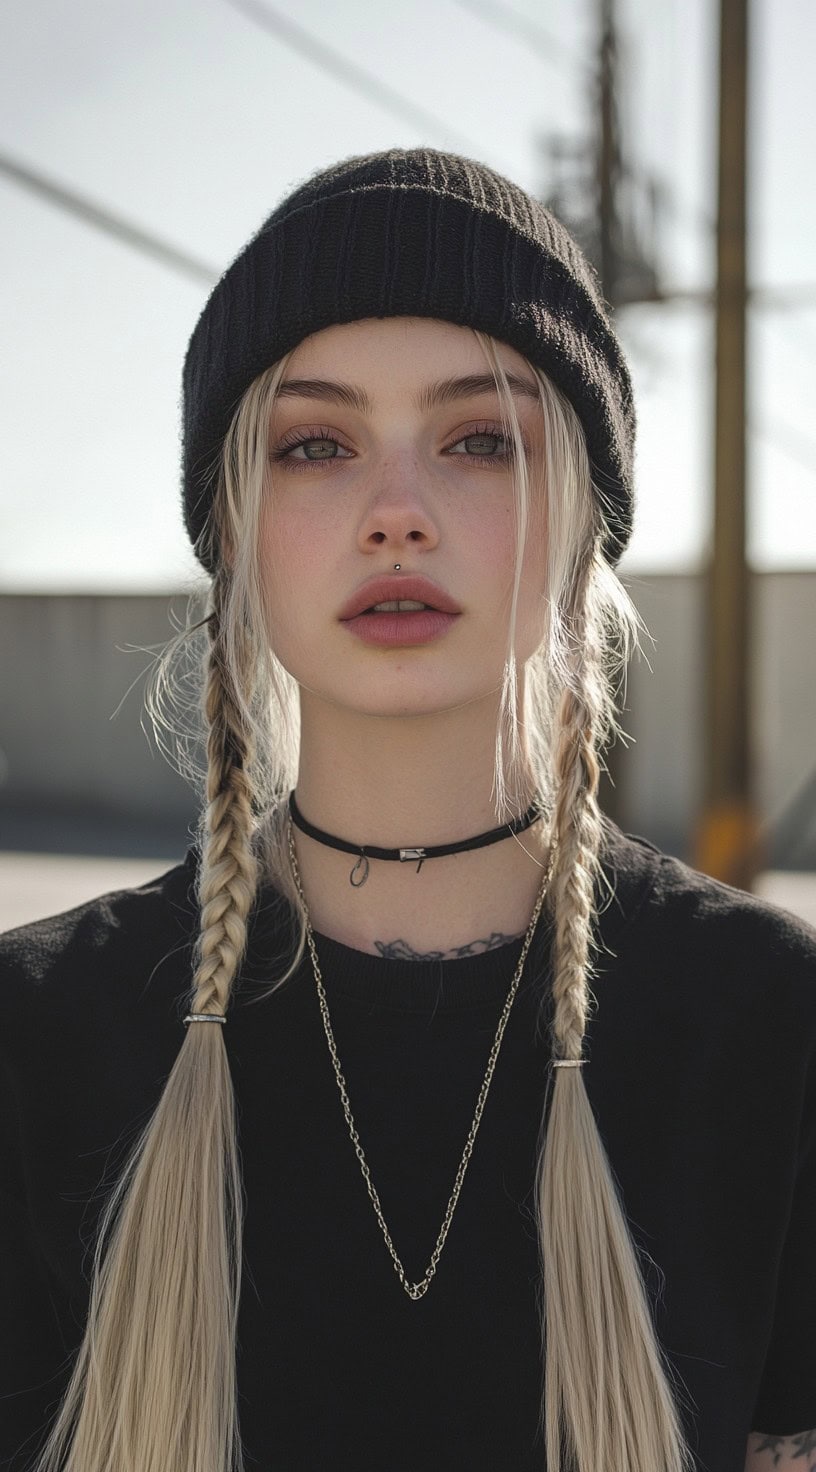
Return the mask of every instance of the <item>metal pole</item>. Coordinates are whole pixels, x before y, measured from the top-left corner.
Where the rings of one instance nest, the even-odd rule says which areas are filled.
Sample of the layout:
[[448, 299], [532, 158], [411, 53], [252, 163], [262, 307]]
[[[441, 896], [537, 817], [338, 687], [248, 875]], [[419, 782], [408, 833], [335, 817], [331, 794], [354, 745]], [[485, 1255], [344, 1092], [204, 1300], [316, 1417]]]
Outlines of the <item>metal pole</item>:
[[694, 863], [698, 868], [730, 884], [750, 890], [761, 862], [757, 820], [752, 801], [750, 576], [746, 558], [746, 171], [748, 0], [721, 0], [716, 330], [715, 497], [712, 559], [707, 580], [707, 636], [704, 806], [696, 827]]
[[[615, 20], [612, 0], [599, 0], [598, 21], [598, 66], [596, 101], [597, 115], [596, 178], [600, 276], [605, 300], [614, 308], [618, 299], [617, 203], [616, 192], [619, 177], [615, 101]], [[626, 828], [626, 780], [625, 749], [617, 742], [604, 752], [606, 769], [602, 771], [599, 786], [599, 803], [604, 812], [622, 827]]]
[[600, 0], [599, 15], [599, 118], [597, 187], [600, 240], [600, 274], [606, 300], [614, 307], [618, 299], [618, 274], [616, 218], [617, 148], [614, 87], [615, 37], [613, 7], [613, 0]]

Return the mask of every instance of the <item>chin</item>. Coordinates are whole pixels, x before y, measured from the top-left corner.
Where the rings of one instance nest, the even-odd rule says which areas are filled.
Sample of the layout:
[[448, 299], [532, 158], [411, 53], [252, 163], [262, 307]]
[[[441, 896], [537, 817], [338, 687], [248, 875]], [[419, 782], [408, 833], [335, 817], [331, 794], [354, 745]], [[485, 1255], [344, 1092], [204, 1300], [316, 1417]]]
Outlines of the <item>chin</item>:
[[458, 681], [456, 685], [417, 681], [413, 685], [403, 668], [390, 680], [380, 675], [372, 685], [364, 687], [362, 682], [337, 694], [335, 700], [346, 708], [372, 717], [389, 718], [406, 718], [444, 714], [489, 698], [497, 699], [501, 683], [499, 676], [494, 685], [485, 687], [483, 683], [468, 685]]

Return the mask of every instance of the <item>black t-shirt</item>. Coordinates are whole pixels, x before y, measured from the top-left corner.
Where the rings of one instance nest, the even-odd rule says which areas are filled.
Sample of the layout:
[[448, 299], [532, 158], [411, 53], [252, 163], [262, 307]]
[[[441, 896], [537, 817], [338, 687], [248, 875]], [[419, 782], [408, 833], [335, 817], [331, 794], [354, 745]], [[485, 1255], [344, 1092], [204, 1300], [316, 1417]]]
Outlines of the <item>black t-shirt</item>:
[[[544, 924], [528, 956], [459, 1201], [435, 1277], [420, 1300], [409, 1300], [394, 1270], [345, 1123], [308, 955], [291, 981], [261, 1002], [284, 945], [276, 892], [261, 888], [224, 1035], [236, 1091], [246, 1210], [238, 1360], [239, 1411], [249, 1472], [541, 1472], [545, 1456], [536, 1429], [540, 1389], [539, 1271], [533, 1201], [536, 1140], [550, 1087], [548, 1030], [536, 1025], [541, 997], [548, 1014], [550, 933]], [[608, 822], [602, 861], [616, 898], [603, 910], [583, 1077], [643, 1261], [658, 1334], [683, 1388], [685, 1431], [705, 1472], [743, 1472], [749, 1430], [790, 1435], [816, 1425], [816, 930], [783, 910], [712, 880]], [[35, 1449], [62, 1393], [85, 1321], [95, 1220], [128, 1146], [150, 1116], [183, 1038], [196, 928], [194, 848], [183, 863], [140, 889], [120, 891], [2, 937], [0, 1316], [0, 1468], [18, 1470]], [[337, 1047], [357, 1128], [395, 1246], [411, 1282], [422, 1278], [439, 1232], [522, 941], [446, 962], [381, 959], [318, 936], [317, 944]]]

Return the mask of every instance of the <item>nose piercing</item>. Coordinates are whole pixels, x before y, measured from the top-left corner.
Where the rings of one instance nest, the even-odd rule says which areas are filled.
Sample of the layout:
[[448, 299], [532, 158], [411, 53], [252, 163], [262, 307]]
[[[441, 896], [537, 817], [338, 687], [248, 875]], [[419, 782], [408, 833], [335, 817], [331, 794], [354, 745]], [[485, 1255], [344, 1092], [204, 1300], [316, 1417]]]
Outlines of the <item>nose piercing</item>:
[[400, 570], [401, 568], [401, 564], [395, 564], [394, 566], [394, 570]]

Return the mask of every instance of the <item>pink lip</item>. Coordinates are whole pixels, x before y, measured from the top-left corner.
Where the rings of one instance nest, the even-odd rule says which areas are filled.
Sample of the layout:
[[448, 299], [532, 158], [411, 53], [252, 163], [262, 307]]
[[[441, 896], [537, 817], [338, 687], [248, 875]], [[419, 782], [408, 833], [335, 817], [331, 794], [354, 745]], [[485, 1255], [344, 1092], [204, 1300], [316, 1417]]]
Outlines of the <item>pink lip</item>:
[[390, 613], [372, 614], [367, 616], [368, 623], [378, 619], [401, 620], [422, 618], [433, 612], [449, 615], [461, 614], [459, 606], [436, 584], [422, 576], [407, 574], [403, 576], [382, 576], [371, 578], [361, 585], [343, 607], [339, 615], [340, 621], [351, 621], [379, 602], [406, 600], [422, 602], [430, 606], [427, 610], [407, 613]]
[[460, 615], [429, 609], [402, 612], [394, 611], [374, 613], [361, 613], [350, 619], [344, 621], [346, 627], [364, 642], [374, 645], [387, 646], [408, 646], [424, 644], [442, 636], [455, 622]]

